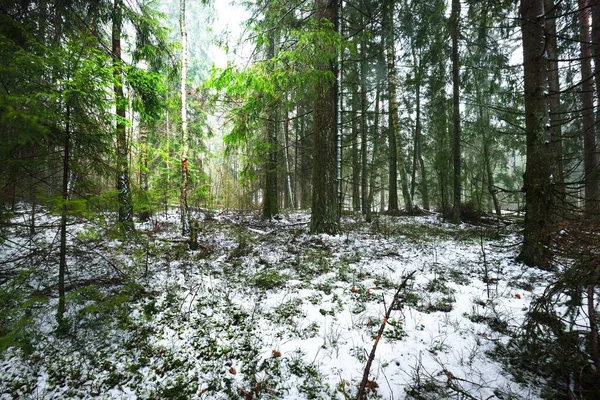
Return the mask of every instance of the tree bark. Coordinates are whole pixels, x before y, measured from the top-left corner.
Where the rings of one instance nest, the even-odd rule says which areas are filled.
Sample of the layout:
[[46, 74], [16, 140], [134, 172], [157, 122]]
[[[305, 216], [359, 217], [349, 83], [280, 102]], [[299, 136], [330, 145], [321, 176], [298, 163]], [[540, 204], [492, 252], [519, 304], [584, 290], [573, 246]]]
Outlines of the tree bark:
[[360, 186], [361, 180], [361, 170], [360, 155], [358, 146], [359, 128], [358, 112], [360, 108], [360, 102], [357, 85], [353, 83], [352, 104], [352, 154], [352, 193], [353, 211], [361, 211], [361, 205]]
[[380, 136], [378, 131], [379, 127], [379, 115], [380, 109], [379, 105], [380, 101], [380, 91], [381, 83], [379, 78], [376, 83], [375, 112], [375, 120], [372, 127], [373, 133], [373, 149], [371, 165], [369, 176], [369, 188], [366, 206], [366, 211], [365, 218], [366, 222], [371, 223], [372, 219], [372, 208], [376, 186], [377, 168], [377, 159], [379, 151], [379, 144]]
[[285, 166], [286, 168], [285, 175], [287, 186], [286, 185], [287, 193], [286, 197], [287, 199], [287, 206], [291, 208], [296, 208], [296, 198], [294, 189], [295, 183], [293, 182], [292, 163], [290, 152], [291, 142], [289, 136], [289, 127], [290, 123], [289, 118], [289, 111], [286, 105], [284, 117], [283, 131], [284, 143]]
[[[594, 72], [596, 91], [596, 97], [597, 101], [600, 101], [600, 0], [590, 0], [592, 19], [592, 44], [591, 49], [594, 61]], [[598, 106], [596, 112], [596, 134], [600, 139], [600, 106]]]
[[550, 125], [550, 141], [552, 148], [552, 157], [554, 161], [554, 168], [553, 174], [558, 197], [563, 206], [566, 201], [566, 196], [564, 172], [562, 126], [563, 122], [560, 98], [560, 84], [559, 75], [557, 33], [555, 16], [556, 12], [554, 0], [544, 0], [545, 11], [549, 14], [545, 21], [545, 25], [548, 36], [548, 41], [546, 42], [547, 66], [547, 78], [549, 91], [548, 98]]
[[[270, 219], [279, 212], [278, 205], [278, 194], [277, 171], [278, 167], [277, 152], [277, 105], [273, 103], [273, 99], [270, 99], [271, 103], [266, 108], [267, 119], [266, 126], [266, 132], [268, 147], [267, 158], [265, 164], [265, 187], [263, 203], [263, 218]], [[267, 63], [270, 64], [275, 55], [275, 34], [274, 29], [270, 29], [268, 33], [267, 56]]]
[[66, 255], [67, 251], [67, 203], [69, 195], [70, 158], [71, 147], [70, 116], [70, 108], [67, 103], [66, 111], [64, 140], [63, 147], [63, 153], [62, 196], [63, 203], [61, 209], [60, 236], [59, 264], [58, 283], [58, 298], [57, 321], [60, 330], [65, 329], [65, 323], [64, 316], [66, 309], [66, 302], [65, 279], [67, 264], [67, 259]]
[[383, 19], [384, 25], [383, 27], [386, 38], [385, 42], [386, 50], [388, 81], [389, 111], [388, 135], [389, 141], [389, 199], [388, 212], [396, 212], [399, 210], [397, 193], [398, 167], [400, 170], [401, 186], [405, 205], [407, 212], [411, 213], [413, 209], [409, 191], [402, 148], [398, 149], [398, 145], [397, 140], [399, 136], [400, 127], [399, 116], [399, 107], [397, 97], [398, 78], [395, 63], [395, 47], [393, 17], [395, 0], [386, 0]]
[[368, 154], [367, 116], [367, 79], [368, 67], [366, 59], [366, 40], [362, 41], [360, 47], [361, 54], [360, 71], [360, 108], [361, 116], [360, 120], [361, 140], [361, 206], [362, 213], [366, 215], [367, 211], [367, 207], [371, 208], [367, 201], [368, 191], [368, 180], [367, 176], [368, 172], [368, 162], [367, 158]]
[[127, 103], [123, 91], [123, 75], [121, 53], [121, 40], [122, 18], [121, 0], [114, 0], [113, 18], [112, 25], [112, 51], [114, 59], [113, 65], [114, 71], [114, 87], [116, 106], [116, 114], [117, 118], [116, 125], [117, 165], [118, 214], [118, 221], [122, 233], [127, 239], [135, 229], [133, 219], [133, 209], [129, 177], [128, 153], [126, 127], [126, 109]]
[[188, 49], [186, 23], [186, 5], [185, 0], [180, 0], [180, 14], [179, 19], [182, 50], [181, 57], [181, 70], [180, 85], [181, 107], [181, 126], [182, 136], [181, 175], [180, 198], [180, 207], [182, 235], [186, 236], [190, 234], [190, 227], [188, 201], [189, 175], [189, 136], [187, 122], [187, 87], [186, 89], [187, 77]]
[[[337, 129], [338, 73], [334, 58], [328, 61], [319, 63], [315, 68], [321, 72], [328, 72], [335, 77], [333, 81], [322, 76], [316, 90], [313, 113], [313, 135], [314, 145], [312, 206], [311, 215], [311, 233], [320, 233], [335, 234], [339, 232], [340, 209], [339, 199], [338, 164], [338, 133]], [[337, 5], [327, 0], [317, 0], [315, 16], [317, 22], [324, 18], [335, 24], [337, 15]], [[331, 49], [331, 53], [335, 53], [335, 49]]]
[[524, 176], [525, 210], [524, 242], [517, 260], [531, 266], [535, 265], [546, 269], [550, 268], [551, 257], [550, 226], [554, 195], [551, 180], [552, 169], [551, 164], [550, 150], [546, 144], [547, 134], [545, 130], [546, 100], [544, 94], [544, 82], [546, 74], [546, 64], [544, 44], [544, 11], [543, 0], [521, 0], [520, 9], [522, 24], [523, 57], [524, 63], [524, 88], [526, 139], [526, 167]]
[[461, 8], [460, 0], [452, 0], [452, 5], [450, 18], [452, 46], [452, 70], [453, 92], [453, 125], [454, 129], [453, 142], [453, 206], [452, 222], [459, 223], [461, 219], [460, 211], [461, 207], [461, 194], [462, 190], [461, 179], [462, 174], [461, 169], [462, 165], [461, 158], [461, 134], [460, 111], [460, 77], [459, 54], [458, 42], [459, 36], [459, 23]]
[[582, 104], [583, 106], [582, 114], [583, 120], [583, 140], [584, 146], [583, 150], [584, 172], [585, 199], [584, 210], [587, 218], [596, 218], [599, 210], [598, 185], [598, 175], [597, 154], [595, 133], [594, 100], [594, 89], [591, 62], [590, 12], [588, 0], [579, 0], [580, 43]]

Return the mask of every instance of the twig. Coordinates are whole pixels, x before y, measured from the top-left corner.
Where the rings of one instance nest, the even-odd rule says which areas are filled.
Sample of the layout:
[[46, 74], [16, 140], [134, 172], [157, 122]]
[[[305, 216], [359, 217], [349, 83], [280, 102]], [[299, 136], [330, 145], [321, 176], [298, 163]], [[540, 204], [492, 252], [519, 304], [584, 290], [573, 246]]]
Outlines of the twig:
[[393, 308], [400, 294], [407, 286], [408, 280], [412, 278], [416, 271], [413, 271], [405, 277], [396, 292], [390, 304], [387, 308], [381, 325], [378, 332], [370, 354], [366, 364], [361, 383], [357, 396], [357, 400], [361, 400], [364, 398], [364, 394], [366, 387], [371, 366], [375, 356], [377, 345], [381, 338], [387, 322], [391, 314]]

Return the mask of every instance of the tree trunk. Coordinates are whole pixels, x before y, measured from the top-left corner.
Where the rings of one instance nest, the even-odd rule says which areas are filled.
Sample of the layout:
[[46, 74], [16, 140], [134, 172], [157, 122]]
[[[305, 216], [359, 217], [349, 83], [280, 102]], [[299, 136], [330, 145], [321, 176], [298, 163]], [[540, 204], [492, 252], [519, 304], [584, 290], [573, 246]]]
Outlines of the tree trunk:
[[357, 85], [353, 85], [352, 102], [352, 158], [352, 191], [353, 211], [360, 211], [361, 209], [360, 185], [361, 179], [361, 170], [360, 155], [358, 147], [358, 139], [359, 133], [358, 131], [359, 121], [357, 117], [360, 106], [360, 102]]
[[[333, 81], [322, 76], [315, 93], [313, 116], [313, 137], [314, 141], [313, 182], [311, 220], [311, 233], [320, 233], [335, 234], [339, 232], [340, 209], [339, 201], [338, 162], [338, 133], [337, 129], [338, 73], [334, 64], [336, 60], [330, 60], [315, 66], [322, 73], [328, 72], [337, 78]], [[337, 5], [327, 0], [317, 0], [315, 17], [317, 21], [324, 19], [336, 24]], [[332, 49], [331, 53], [335, 53], [336, 49]]]
[[413, 61], [415, 65], [414, 71], [416, 88], [415, 87], [416, 97], [415, 133], [414, 144], [414, 166], [413, 177], [416, 172], [417, 167], [420, 171], [421, 176], [420, 189], [423, 209], [428, 210], [430, 209], [429, 200], [429, 194], [427, 184], [427, 177], [424, 160], [422, 154], [422, 129], [421, 106], [421, 89], [423, 73], [422, 62], [422, 58], [417, 58], [416, 52], [413, 48]]
[[121, 40], [122, 18], [121, 0], [114, 0], [114, 5], [112, 27], [112, 49], [114, 60], [114, 89], [115, 95], [117, 120], [116, 125], [117, 167], [118, 212], [118, 220], [122, 234], [127, 238], [135, 229], [133, 219], [133, 209], [129, 178], [128, 153], [126, 129], [126, 109], [127, 103], [123, 91], [123, 72], [121, 64]]
[[[592, 44], [591, 49], [594, 61], [594, 73], [596, 89], [596, 97], [597, 101], [600, 101], [600, 0], [590, 0], [592, 17]], [[600, 106], [598, 106], [596, 112], [596, 126], [597, 136], [600, 137]]]
[[526, 135], [526, 167], [524, 177], [525, 205], [525, 216], [524, 239], [521, 251], [517, 259], [530, 266], [535, 265], [546, 269], [550, 268], [551, 257], [550, 226], [554, 195], [550, 177], [552, 172], [552, 163], [548, 148], [546, 144], [547, 134], [544, 124], [546, 112], [546, 103], [544, 93], [544, 82], [546, 74], [546, 60], [544, 54], [544, 13], [543, 0], [521, 0], [520, 9], [522, 24], [523, 55], [524, 65], [524, 92]]
[[287, 207], [291, 208], [295, 208], [296, 201], [295, 197], [295, 193], [293, 189], [294, 185], [292, 179], [292, 169], [290, 151], [291, 142], [289, 136], [289, 127], [290, 123], [289, 118], [289, 111], [286, 105], [285, 111], [285, 115], [283, 127], [284, 145], [285, 165], [286, 168], [285, 173], [285, 180], [287, 184], [286, 189], [286, 199]]
[[[311, 152], [312, 146], [312, 134], [308, 134], [309, 129], [308, 119], [311, 116], [305, 116], [300, 119], [300, 175], [299, 179], [300, 187], [300, 209], [306, 209], [309, 207], [310, 197], [309, 177], [313, 175], [312, 168]], [[306, 110], [306, 106], [302, 106], [302, 111]]]
[[454, 223], [459, 223], [461, 219], [460, 213], [461, 203], [461, 193], [462, 189], [461, 184], [461, 135], [460, 112], [460, 74], [458, 38], [459, 40], [459, 22], [461, 6], [459, 0], [452, 0], [452, 5], [450, 19], [451, 27], [452, 49], [452, 69], [453, 91], [453, 125], [454, 129], [453, 144], [453, 212], [452, 219]]
[[553, 0], [544, 0], [545, 10], [550, 14], [545, 21], [545, 25], [548, 37], [546, 45], [548, 73], [547, 77], [549, 92], [548, 99], [550, 123], [550, 142], [552, 146], [552, 155], [554, 162], [553, 174], [558, 197], [563, 206], [566, 201], [566, 196], [564, 172], [563, 145], [562, 131], [563, 117], [560, 100], [560, 84], [559, 75], [557, 33], [555, 16], [556, 12], [555, 6]]
[[360, 120], [361, 140], [361, 190], [361, 209], [363, 214], [367, 215], [367, 207], [371, 208], [367, 201], [368, 191], [368, 180], [367, 176], [368, 172], [368, 162], [367, 164], [368, 148], [367, 121], [367, 80], [368, 66], [366, 60], [367, 55], [366, 48], [366, 39], [360, 45], [361, 56], [360, 69], [360, 108], [361, 116]]
[[[385, 37], [385, 44], [388, 78], [388, 94], [390, 103], [389, 110], [388, 139], [388, 161], [388, 174], [389, 180], [388, 189], [389, 193], [388, 198], [388, 212], [399, 212], [398, 202], [397, 173], [397, 143], [396, 132], [393, 128], [393, 109], [391, 104], [392, 98], [396, 96], [394, 83], [391, 78], [395, 77], [394, 43], [393, 18], [393, 0], [384, 0], [383, 23], [382, 27]], [[390, 87], [394, 89], [393, 94]]]
[[398, 211], [397, 185], [398, 175], [398, 166], [400, 169], [402, 191], [406, 209], [409, 213], [412, 212], [412, 203], [409, 191], [402, 148], [398, 149], [397, 139], [399, 136], [400, 127], [399, 116], [399, 107], [397, 97], [398, 78], [395, 66], [394, 31], [393, 16], [395, 0], [387, 0], [384, 4], [388, 6], [384, 11], [384, 30], [386, 37], [385, 45], [386, 50], [388, 81], [389, 111], [388, 138], [389, 136], [389, 200], [388, 211], [393, 212]]
[[69, 195], [70, 157], [71, 146], [70, 145], [70, 108], [68, 103], [66, 109], [65, 128], [65, 132], [63, 148], [62, 195], [62, 199], [63, 203], [61, 209], [60, 236], [59, 264], [58, 283], [58, 298], [57, 321], [60, 331], [66, 328], [64, 317], [66, 306], [65, 278], [67, 266], [67, 257], [66, 259], [67, 245], [67, 203]]
[[376, 83], [375, 112], [375, 120], [372, 127], [373, 131], [373, 149], [371, 165], [369, 177], [369, 189], [367, 201], [365, 218], [366, 222], [371, 223], [372, 219], [372, 208], [376, 183], [377, 172], [377, 168], [376, 168], [379, 149], [379, 144], [380, 136], [378, 131], [379, 125], [379, 113], [380, 109], [379, 105], [380, 101], [380, 90], [381, 84], [379, 78]]
[[590, 11], [588, 4], [588, 0], [579, 0], [580, 43], [582, 104], [583, 106], [582, 114], [583, 118], [583, 139], [584, 145], [583, 154], [584, 168], [585, 204], [584, 209], [585, 213], [588, 218], [597, 217], [599, 211], [598, 184], [598, 175], [597, 154], [595, 133], [594, 98], [594, 89], [591, 62]]
[[180, 0], [180, 14], [179, 19], [182, 50], [181, 57], [181, 70], [180, 85], [181, 107], [181, 127], [182, 135], [181, 176], [180, 199], [180, 207], [182, 235], [186, 236], [190, 234], [190, 221], [188, 203], [189, 171], [189, 136], [187, 122], [187, 87], [186, 89], [187, 77], [188, 49], [186, 23], [186, 0]]
[[[277, 172], [278, 168], [277, 151], [278, 144], [277, 137], [277, 106], [272, 98], [266, 108], [267, 119], [266, 126], [266, 132], [268, 147], [267, 158], [265, 164], [265, 186], [263, 204], [263, 218], [270, 219], [278, 213], [278, 195]], [[274, 29], [270, 29], [268, 33], [268, 40], [266, 57], [269, 64], [275, 56], [275, 34]]]

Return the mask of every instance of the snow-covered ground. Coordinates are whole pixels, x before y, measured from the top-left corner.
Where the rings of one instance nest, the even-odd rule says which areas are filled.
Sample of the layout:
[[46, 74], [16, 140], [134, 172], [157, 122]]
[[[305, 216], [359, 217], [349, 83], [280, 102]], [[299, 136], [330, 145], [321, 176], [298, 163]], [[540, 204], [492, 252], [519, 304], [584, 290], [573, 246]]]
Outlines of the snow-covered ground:
[[[308, 235], [309, 213], [287, 213], [268, 223], [251, 213], [217, 212], [201, 220], [200, 249], [191, 252], [178, 232], [177, 214], [159, 214], [150, 222], [138, 225], [139, 238], [128, 244], [110, 238], [109, 224], [101, 221], [94, 224], [74, 221], [69, 228], [68, 333], [58, 336], [55, 325], [58, 261], [56, 216], [40, 215], [38, 234], [29, 237], [25, 223], [5, 230], [0, 249], [6, 279], [1, 279], [3, 297], [18, 293], [37, 294], [36, 302], [14, 301], [13, 324], [23, 314], [23, 325], [13, 329], [26, 334], [14, 340], [22, 346], [10, 346], [0, 355], [0, 398], [150, 398], [255, 399], [355, 398], [386, 309], [393, 307], [369, 372], [367, 397], [389, 399], [419, 398], [538, 399], [540, 389], [520, 385], [491, 354], [498, 343], [506, 343], [522, 321], [532, 298], [542, 293], [551, 275], [514, 262], [520, 238], [511, 227], [444, 224], [437, 215], [414, 217], [379, 216], [372, 224], [363, 223], [358, 215], [343, 217], [343, 235]], [[412, 271], [414, 275], [392, 305], [397, 288]], [[22, 263], [19, 254], [35, 254]], [[8, 264], [18, 266], [8, 274]], [[15, 271], [25, 271], [19, 281]]]

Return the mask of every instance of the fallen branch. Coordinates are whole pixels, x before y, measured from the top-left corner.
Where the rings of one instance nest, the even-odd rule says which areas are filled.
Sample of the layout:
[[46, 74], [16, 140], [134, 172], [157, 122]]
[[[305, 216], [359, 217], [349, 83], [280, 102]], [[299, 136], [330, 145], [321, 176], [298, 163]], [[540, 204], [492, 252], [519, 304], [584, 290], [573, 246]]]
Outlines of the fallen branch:
[[365, 367], [361, 384], [358, 391], [357, 400], [363, 400], [367, 384], [371, 366], [375, 356], [377, 346], [381, 338], [388, 320], [401, 292], [406, 288], [408, 281], [412, 278], [416, 271], [414, 271], [404, 277], [391, 302], [387, 308], [381, 325], [378, 332], [370, 354]]

